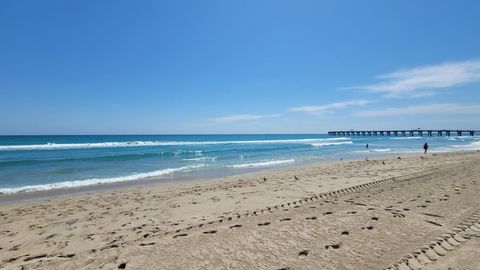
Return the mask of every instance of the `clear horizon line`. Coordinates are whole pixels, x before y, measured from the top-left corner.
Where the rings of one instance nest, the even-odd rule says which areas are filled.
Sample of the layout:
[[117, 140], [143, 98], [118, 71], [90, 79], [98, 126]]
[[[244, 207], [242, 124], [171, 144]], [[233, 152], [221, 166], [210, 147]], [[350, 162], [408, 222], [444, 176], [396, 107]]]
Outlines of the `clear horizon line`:
[[195, 135], [329, 135], [325, 132], [323, 133], [162, 133], [164, 134], [158, 133], [149, 133], [139, 134], [135, 133], [115, 134], [90, 133], [84, 134], [0, 134], [0, 138], [2, 136], [160, 136], [167, 135], [171, 136], [180, 135], [190, 135], [194, 136]]

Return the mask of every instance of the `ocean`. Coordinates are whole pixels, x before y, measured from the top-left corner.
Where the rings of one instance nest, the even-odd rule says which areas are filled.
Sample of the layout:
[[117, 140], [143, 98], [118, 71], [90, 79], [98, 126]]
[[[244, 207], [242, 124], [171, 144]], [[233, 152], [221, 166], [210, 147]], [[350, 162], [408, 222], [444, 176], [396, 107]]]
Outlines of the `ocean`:
[[[360, 136], [344, 137], [335, 137], [320, 135], [169, 135], [47, 136], [0, 136], [0, 193], [4, 194], [77, 187], [151, 179], [155, 181], [180, 181], [181, 179], [204, 178], [210, 175], [226, 175], [284, 166], [293, 166], [315, 162], [352, 159], [410, 153], [423, 153], [422, 147], [425, 142], [429, 143], [431, 152], [442, 152], [480, 149], [480, 136], [444, 137], [364, 137]], [[364, 148], [368, 142], [369, 148]]]

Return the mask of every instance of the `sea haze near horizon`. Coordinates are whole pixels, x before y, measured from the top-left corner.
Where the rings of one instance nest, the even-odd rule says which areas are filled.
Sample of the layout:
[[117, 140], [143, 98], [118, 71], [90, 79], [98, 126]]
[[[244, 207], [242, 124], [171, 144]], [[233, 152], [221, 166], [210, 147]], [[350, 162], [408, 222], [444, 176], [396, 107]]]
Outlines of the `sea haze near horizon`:
[[[8, 194], [22, 192], [94, 186], [101, 184], [131, 182], [152, 178], [159, 181], [174, 181], [187, 175], [191, 178], [201, 178], [220, 171], [225, 175], [281, 166], [293, 166], [311, 162], [351, 159], [380, 156], [390, 154], [421, 153], [423, 144], [428, 141], [432, 152], [443, 152], [480, 149], [480, 136], [446, 137], [390, 137], [386, 136], [368, 137], [336, 137], [320, 134], [263, 134], [261, 135], [72, 135], [0, 136], [0, 193]], [[369, 148], [364, 148], [368, 142]]]

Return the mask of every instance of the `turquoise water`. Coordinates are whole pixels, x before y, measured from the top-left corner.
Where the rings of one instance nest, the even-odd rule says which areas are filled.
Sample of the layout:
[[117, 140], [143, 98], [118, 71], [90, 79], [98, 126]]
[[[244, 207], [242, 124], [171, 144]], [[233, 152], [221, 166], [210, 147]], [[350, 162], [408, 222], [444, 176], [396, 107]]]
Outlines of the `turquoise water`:
[[[221, 169], [233, 174], [237, 173], [244, 169], [254, 169], [301, 164], [307, 162], [371, 157], [399, 153], [421, 153], [423, 144], [427, 141], [434, 152], [480, 149], [480, 137], [360, 137], [332, 137], [325, 135], [130, 135], [126, 136], [0, 136], [0, 193], [12, 193], [25, 191], [44, 190], [139, 180], [148, 178], [165, 179], [174, 179], [185, 173], [202, 175], [206, 172]], [[365, 143], [369, 143], [369, 150], [365, 149]]]

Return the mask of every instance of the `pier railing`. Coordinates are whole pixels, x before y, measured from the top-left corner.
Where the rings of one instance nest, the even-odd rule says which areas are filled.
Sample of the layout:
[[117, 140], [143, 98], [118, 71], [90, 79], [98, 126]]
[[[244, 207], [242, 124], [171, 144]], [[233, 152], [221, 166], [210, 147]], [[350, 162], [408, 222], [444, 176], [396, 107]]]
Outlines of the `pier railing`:
[[364, 130], [334, 131], [329, 131], [327, 135], [336, 136], [436, 136], [449, 136], [453, 135], [459, 136], [466, 135], [475, 136], [476, 134], [480, 135], [480, 130], [428, 130], [417, 129], [413, 130], [373, 130], [368, 131]]

